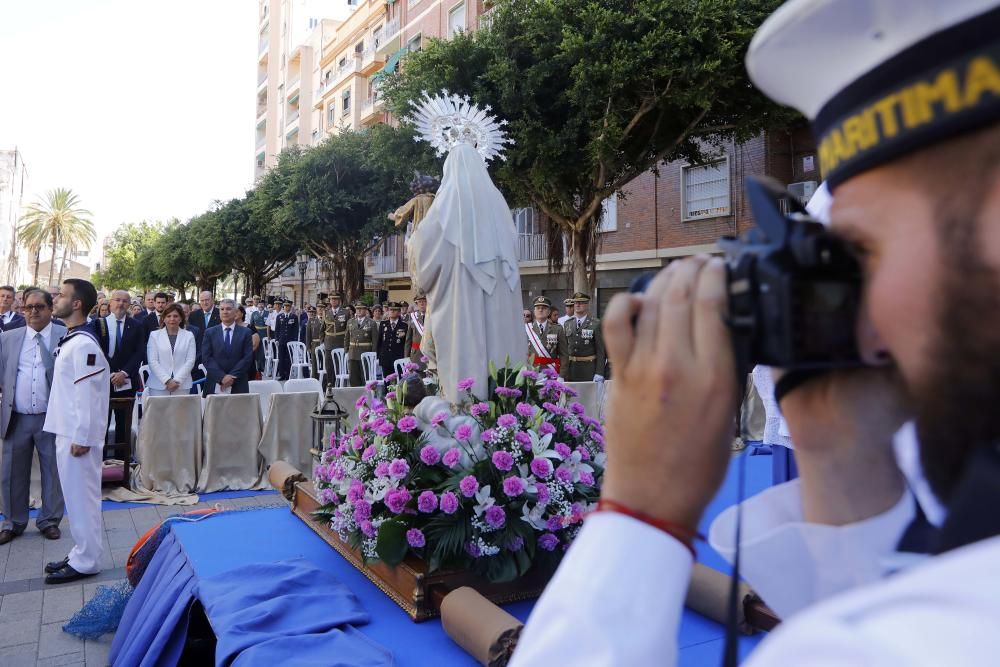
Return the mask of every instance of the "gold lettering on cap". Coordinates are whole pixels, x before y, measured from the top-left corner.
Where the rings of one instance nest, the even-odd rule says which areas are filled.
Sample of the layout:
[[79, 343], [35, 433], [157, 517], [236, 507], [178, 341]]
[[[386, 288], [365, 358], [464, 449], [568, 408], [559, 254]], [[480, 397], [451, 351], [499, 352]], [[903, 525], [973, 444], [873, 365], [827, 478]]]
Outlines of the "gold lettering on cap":
[[953, 113], [962, 109], [962, 97], [960, 93], [958, 75], [954, 69], [946, 69], [940, 73], [933, 84], [919, 82], [912, 87], [916, 101], [919, 124], [930, 122], [935, 117], [934, 104], [942, 104], [947, 113]]
[[881, 124], [883, 137], [892, 138], [898, 133], [898, 127], [896, 107], [899, 100], [899, 94], [893, 93], [872, 105], [870, 109], [877, 113]]
[[1000, 72], [990, 58], [983, 56], [970, 60], [965, 79], [964, 107], [968, 108], [976, 105], [983, 93], [990, 93], [1000, 97]]

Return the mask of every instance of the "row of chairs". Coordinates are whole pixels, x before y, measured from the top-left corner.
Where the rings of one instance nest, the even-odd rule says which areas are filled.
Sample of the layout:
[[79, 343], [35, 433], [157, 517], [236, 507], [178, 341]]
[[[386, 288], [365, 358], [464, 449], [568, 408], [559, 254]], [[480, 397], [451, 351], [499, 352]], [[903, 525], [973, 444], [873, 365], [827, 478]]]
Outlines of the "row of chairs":
[[[333, 385], [338, 388], [349, 386], [349, 375], [345, 348], [335, 348], [331, 351], [332, 373], [327, 372], [324, 346], [320, 345], [314, 349], [316, 376], [321, 386], [326, 384], [325, 379], [329, 374]], [[289, 379], [302, 379], [310, 376], [311, 365], [308, 361], [308, 352], [305, 344], [297, 341], [287, 342], [291, 364]], [[278, 380], [278, 361], [279, 343], [273, 339], [264, 339], [265, 367], [262, 373], [263, 380]], [[364, 383], [382, 380], [383, 376], [376, 352], [364, 352], [361, 357]], [[403, 358], [394, 361], [394, 368], [397, 374], [401, 375], [409, 359]]]

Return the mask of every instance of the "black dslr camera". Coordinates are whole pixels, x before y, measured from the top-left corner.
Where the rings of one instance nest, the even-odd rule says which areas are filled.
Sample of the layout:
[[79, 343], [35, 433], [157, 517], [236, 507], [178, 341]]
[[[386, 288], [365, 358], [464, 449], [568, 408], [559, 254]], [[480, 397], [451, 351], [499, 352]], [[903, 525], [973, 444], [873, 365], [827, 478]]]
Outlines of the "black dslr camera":
[[[732, 335], [737, 371], [743, 378], [757, 363], [801, 372], [861, 365], [856, 341], [855, 328], [861, 297], [862, 273], [856, 258], [844, 243], [829, 232], [825, 226], [809, 217], [801, 203], [774, 179], [748, 177], [746, 188], [756, 226], [740, 237], [724, 236], [718, 244], [725, 254], [728, 271], [729, 312], [728, 322]], [[644, 291], [649, 278], [636, 281], [632, 291]]]

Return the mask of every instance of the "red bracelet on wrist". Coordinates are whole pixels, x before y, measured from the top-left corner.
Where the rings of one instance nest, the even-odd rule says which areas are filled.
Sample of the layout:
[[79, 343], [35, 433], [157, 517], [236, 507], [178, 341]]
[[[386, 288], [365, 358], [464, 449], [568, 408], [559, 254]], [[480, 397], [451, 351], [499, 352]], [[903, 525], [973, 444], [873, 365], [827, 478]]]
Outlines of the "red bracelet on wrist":
[[603, 497], [598, 502], [595, 512], [613, 512], [628, 516], [662, 531], [679, 541], [689, 550], [693, 558], [697, 558], [693, 544], [696, 538], [704, 540], [704, 536], [696, 531], [679, 524], [653, 517], [641, 511], [633, 509], [622, 503]]

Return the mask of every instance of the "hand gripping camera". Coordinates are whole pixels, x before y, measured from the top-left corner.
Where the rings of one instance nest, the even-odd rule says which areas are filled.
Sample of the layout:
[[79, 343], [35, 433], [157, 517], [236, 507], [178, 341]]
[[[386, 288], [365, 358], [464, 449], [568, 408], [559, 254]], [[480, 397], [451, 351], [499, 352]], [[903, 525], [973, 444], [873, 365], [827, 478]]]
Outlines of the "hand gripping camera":
[[[822, 369], [861, 366], [856, 341], [855, 328], [861, 296], [862, 274], [859, 264], [847, 246], [823, 225], [809, 217], [802, 204], [774, 179], [748, 177], [746, 188], [756, 226], [740, 237], [725, 236], [718, 243], [727, 261], [729, 303], [728, 325], [731, 331], [738, 375], [743, 378], [757, 363], [799, 372], [791, 375], [810, 375]], [[644, 292], [652, 277], [652, 273], [636, 279], [631, 291]]]

